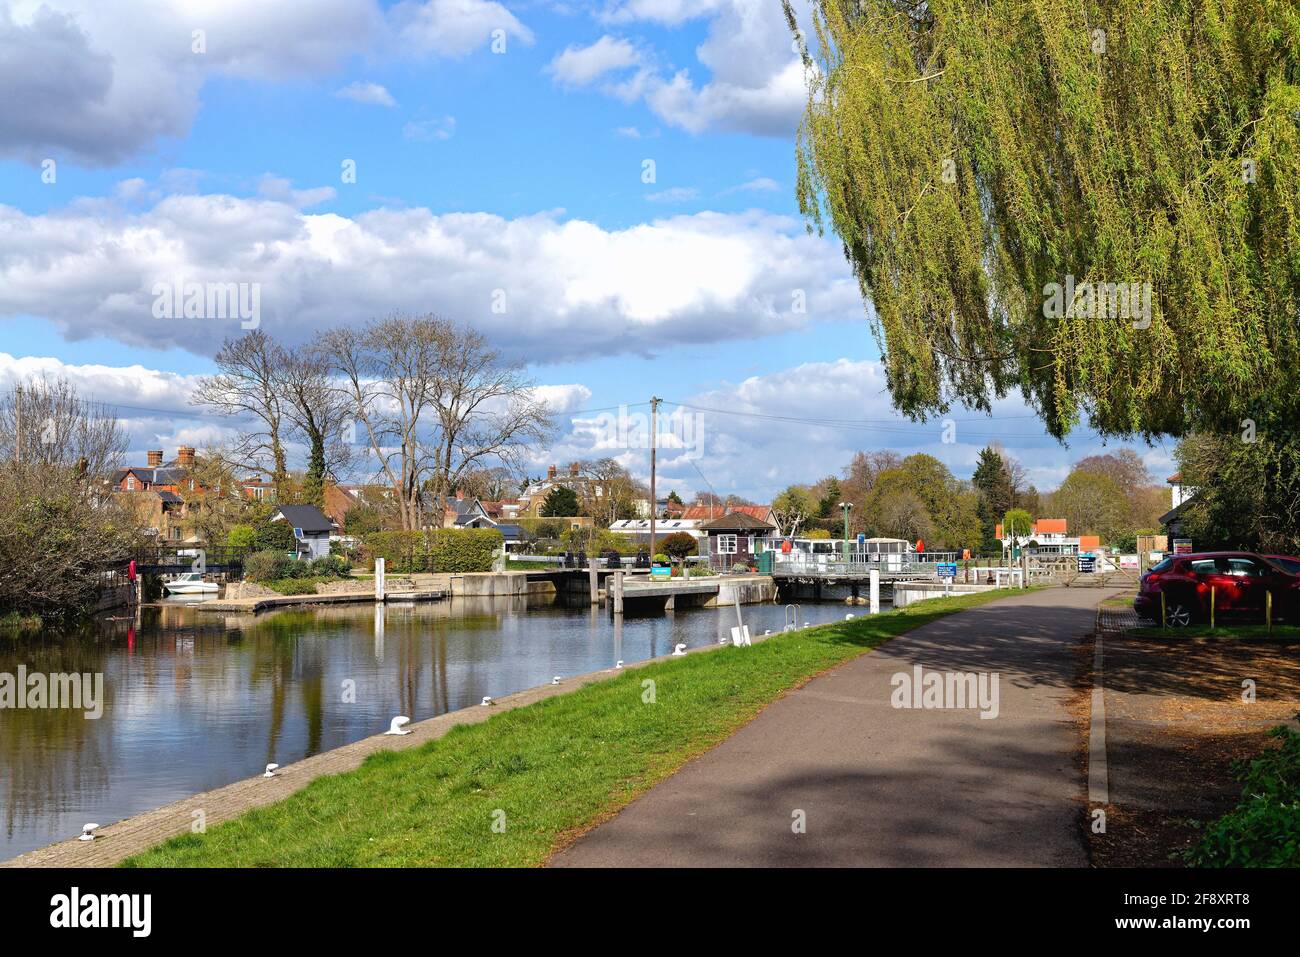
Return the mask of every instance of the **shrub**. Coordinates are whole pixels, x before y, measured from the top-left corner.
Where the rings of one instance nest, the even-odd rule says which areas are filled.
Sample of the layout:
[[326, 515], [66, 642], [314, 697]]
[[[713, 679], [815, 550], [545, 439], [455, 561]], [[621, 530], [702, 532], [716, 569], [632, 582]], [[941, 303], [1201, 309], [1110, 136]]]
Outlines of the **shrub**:
[[227, 545], [234, 548], [252, 548], [256, 544], [257, 536], [256, 530], [253, 526], [245, 524], [238, 524], [231, 527], [227, 535]]
[[732, 573], [747, 573], [749, 570], [749, 566], [740, 562], [732, 563], [731, 569]]
[[309, 563], [299, 563], [303, 564], [309, 564], [309, 574], [313, 577], [327, 578], [334, 577], [345, 577], [351, 572], [351, 563], [343, 556], [331, 554], [314, 560]]
[[293, 577], [293, 566], [299, 563], [282, 552], [265, 550], [252, 553], [244, 561], [244, 573], [247, 580], [255, 582], [263, 582]]
[[684, 532], [676, 532], [667, 536], [660, 542], [660, 546], [665, 554], [679, 561], [684, 559], [688, 556], [697, 554], [699, 550], [699, 545], [694, 537]]
[[296, 542], [293, 531], [288, 522], [283, 520], [278, 522], [262, 521], [255, 528], [255, 545], [259, 550], [290, 551], [296, 550]]
[[503, 541], [501, 533], [493, 529], [438, 529], [427, 532], [411, 531], [375, 533], [365, 537], [363, 545], [368, 559], [384, 557], [388, 572], [482, 572], [492, 570], [494, 559]]
[[655, 564], [663, 565], [669, 563], [669, 556], [661, 552], [657, 552], [654, 556], [653, 560]]
[[1300, 867], [1300, 733], [1284, 726], [1270, 730], [1269, 735], [1282, 741], [1282, 747], [1268, 750], [1250, 763], [1237, 765], [1237, 777], [1243, 784], [1242, 800], [1236, 808], [1209, 825], [1202, 839], [1183, 856], [1190, 865], [1205, 867]]

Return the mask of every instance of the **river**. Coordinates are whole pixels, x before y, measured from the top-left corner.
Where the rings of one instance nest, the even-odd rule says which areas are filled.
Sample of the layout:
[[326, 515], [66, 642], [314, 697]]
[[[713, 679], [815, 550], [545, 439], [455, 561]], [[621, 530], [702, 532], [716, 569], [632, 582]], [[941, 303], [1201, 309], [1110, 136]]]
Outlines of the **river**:
[[[108, 823], [259, 773], [269, 761], [283, 765], [385, 730], [394, 715], [404, 714], [416, 721], [545, 683], [555, 675], [572, 676], [669, 653], [678, 642], [691, 647], [717, 643], [736, 622], [736, 608], [694, 609], [615, 621], [603, 608], [570, 608], [537, 599], [456, 599], [420, 605], [338, 605], [232, 617], [180, 604], [146, 607], [136, 617], [102, 618], [75, 634], [0, 641], [0, 674], [102, 674], [102, 716], [87, 720], [85, 709], [0, 707], [0, 860], [78, 834], [85, 822]], [[751, 634], [781, 630], [786, 614], [781, 605], [742, 606]], [[816, 623], [844, 619], [845, 605], [808, 603], [802, 606], [800, 620]]]

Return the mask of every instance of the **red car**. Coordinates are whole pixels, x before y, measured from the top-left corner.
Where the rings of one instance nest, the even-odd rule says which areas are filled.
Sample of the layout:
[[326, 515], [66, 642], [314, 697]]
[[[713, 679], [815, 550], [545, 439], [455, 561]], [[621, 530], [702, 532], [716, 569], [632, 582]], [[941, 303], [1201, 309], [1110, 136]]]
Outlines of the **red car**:
[[1264, 621], [1268, 595], [1272, 593], [1272, 612], [1274, 620], [1300, 621], [1300, 575], [1287, 564], [1300, 568], [1300, 560], [1286, 556], [1275, 557], [1248, 552], [1207, 552], [1168, 556], [1142, 576], [1138, 595], [1134, 598], [1134, 610], [1140, 617], [1159, 622], [1161, 614], [1161, 594], [1165, 595], [1165, 618], [1170, 626], [1184, 627], [1194, 622], [1209, 622], [1211, 593], [1213, 589], [1216, 621]]

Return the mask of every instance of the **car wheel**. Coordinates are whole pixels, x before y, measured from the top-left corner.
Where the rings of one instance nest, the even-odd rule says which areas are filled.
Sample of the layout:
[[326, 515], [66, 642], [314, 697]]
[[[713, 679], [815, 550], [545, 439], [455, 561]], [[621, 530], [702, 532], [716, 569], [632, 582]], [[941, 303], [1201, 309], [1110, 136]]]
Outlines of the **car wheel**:
[[1167, 625], [1174, 627], [1188, 627], [1192, 622], [1193, 618], [1192, 609], [1188, 604], [1181, 602], [1176, 602], [1167, 607]]

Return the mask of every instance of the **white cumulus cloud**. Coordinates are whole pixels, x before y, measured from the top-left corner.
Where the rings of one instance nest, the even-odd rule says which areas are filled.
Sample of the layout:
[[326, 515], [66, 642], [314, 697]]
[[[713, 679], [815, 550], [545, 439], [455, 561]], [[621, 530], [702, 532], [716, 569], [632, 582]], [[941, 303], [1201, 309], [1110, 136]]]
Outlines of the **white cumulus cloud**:
[[801, 221], [760, 212], [680, 214], [615, 230], [550, 212], [511, 219], [487, 213], [432, 213], [428, 208], [377, 209], [351, 217], [302, 210], [314, 195], [271, 179], [265, 189], [284, 198], [244, 198], [221, 194], [172, 195], [143, 210], [98, 199], [33, 216], [0, 204], [0, 315], [45, 317], [71, 338], [101, 335], [137, 345], [211, 353], [222, 340], [241, 331], [234, 320], [154, 318], [155, 290], [163, 285], [244, 283], [259, 288], [261, 327], [291, 341], [304, 340], [320, 329], [359, 322], [394, 310], [440, 313], [491, 334], [511, 355], [537, 361], [650, 352], [681, 337], [700, 343], [755, 338], [826, 320], [863, 321], [860, 295], [836, 244], [807, 234]]

